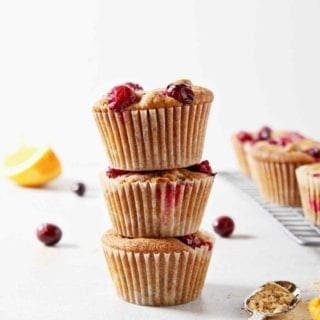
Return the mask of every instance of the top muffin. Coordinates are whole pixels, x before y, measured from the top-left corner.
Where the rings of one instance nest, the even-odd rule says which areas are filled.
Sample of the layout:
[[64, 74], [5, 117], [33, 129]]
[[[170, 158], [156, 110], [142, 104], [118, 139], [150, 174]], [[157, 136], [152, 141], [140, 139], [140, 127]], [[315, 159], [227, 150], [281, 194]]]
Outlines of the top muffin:
[[114, 87], [93, 106], [93, 112], [111, 167], [122, 170], [133, 171], [146, 171], [171, 169], [188, 167], [201, 161], [207, 124], [211, 103], [214, 97], [212, 92], [208, 89], [193, 84], [188, 80], [179, 80], [168, 85], [164, 88], [145, 91], [140, 85], [129, 82]]

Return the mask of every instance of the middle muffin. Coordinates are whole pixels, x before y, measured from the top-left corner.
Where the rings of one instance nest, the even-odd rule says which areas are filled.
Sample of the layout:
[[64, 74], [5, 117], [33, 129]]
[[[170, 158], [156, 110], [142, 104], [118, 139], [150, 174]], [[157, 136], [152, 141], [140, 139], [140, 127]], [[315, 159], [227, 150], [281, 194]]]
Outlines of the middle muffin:
[[178, 169], [148, 172], [129, 172], [113, 169], [109, 169], [106, 174], [102, 174], [103, 191], [113, 225], [118, 234], [127, 237], [176, 237], [196, 232], [199, 228], [214, 179], [215, 173], [213, 173], [208, 161], [204, 161], [199, 164], [183, 169]]

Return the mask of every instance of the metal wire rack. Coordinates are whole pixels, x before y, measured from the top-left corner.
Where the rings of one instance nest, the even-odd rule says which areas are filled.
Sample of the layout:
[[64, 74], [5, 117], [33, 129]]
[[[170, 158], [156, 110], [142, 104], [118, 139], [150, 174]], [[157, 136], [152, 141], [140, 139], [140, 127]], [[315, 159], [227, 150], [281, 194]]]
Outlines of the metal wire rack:
[[304, 218], [301, 208], [284, 207], [264, 202], [260, 196], [257, 187], [253, 181], [238, 172], [219, 172], [219, 176], [226, 180], [256, 201], [258, 204], [278, 222], [286, 233], [300, 245], [311, 246], [320, 246], [320, 229], [313, 225]]

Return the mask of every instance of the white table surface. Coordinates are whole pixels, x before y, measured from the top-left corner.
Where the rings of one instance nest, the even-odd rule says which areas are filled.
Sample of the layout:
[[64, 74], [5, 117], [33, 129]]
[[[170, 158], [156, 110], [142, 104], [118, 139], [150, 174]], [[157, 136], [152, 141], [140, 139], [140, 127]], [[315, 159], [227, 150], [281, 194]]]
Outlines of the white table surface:
[[[130, 320], [147, 319], [184, 319], [246, 319], [246, 314], [241, 309], [243, 299], [255, 288], [266, 281], [284, 279], [290, 280], [307, 290], [315, 281], [320, 280], [320, 248], [302, 247], [291, 240], [274, 221], [246, 196], [217, 176], [202, 225], [205, 230], [211, 231], [211, 223], [217, 215], [226, 214], [232, 216], [237, 224], [234, 236], [229, 239], [217, 238], [204, 289], [200, 298], [189, 304], [166, 308], [137, 306], [124, 302], [117, 297], [107, 270], [100, 244], [100, 236], [110, 225], [101, 193], [97, 175], [100, 168], [94, 165], [65, 169], [65, 174], [45, 189], [28, 189], [17, 187], [6, 181], [0, 182], [0, 320], [44, 320], [75, 319], [79, 320], [126, 319]], [[55, 247], [45, 247], [35, 238], [35, 229], [41, 222], [52, 222], [58, 224], [64, 232], [61, 242]], [[85, 197], [81, 198], [69, 191], [70, 183], [76, 179], [87, 183], [88, 191]]]

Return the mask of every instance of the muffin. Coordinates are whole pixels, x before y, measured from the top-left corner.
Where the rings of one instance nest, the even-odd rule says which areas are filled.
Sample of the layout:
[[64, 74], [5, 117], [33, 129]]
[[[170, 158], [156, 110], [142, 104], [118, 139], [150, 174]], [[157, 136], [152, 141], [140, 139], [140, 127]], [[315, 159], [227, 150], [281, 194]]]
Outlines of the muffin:
[[284, 138], [280, 138], [267, 141], [258, 142], [251, 148], [250, 153], [252, 157], [254, 175], [262, 197], [267, 201], [286, 206], [298, 207], [301, 206], [300, 194], [295, 173], [295, 170], [302, 165], [314, 163], [320, 160], [320, 143], [308, 139], [304, 139], [292, 142]]
[[113, 230], [109, 230], [103, 235], [102, 242], [105, 255], [110, 274], [118, 293], [120, 297], [129, 302], [141, 305], [162, 306], [175, 305], [189, 302], [195, 299], [200, 295], [205, 279], [213, 247], [213, 240], [209, 234], [199, 231], [192, 235], [176, 238], [162, 238], [152, 239], [137, 238], [133, 239], [121, 237]]
[[106, 174], [102, 174], [102, 182], [104, 195], [110, 216], [114, 227], [119, 235], [130, 237], [174, 237], [194, 233], [199, 229], [209, 195], [214, 179], [215, 174], [213, 173], [208, 161], [204, 161], [199, 164], [183, 169], [175, 169], [159, 171], [145, 172], [131, 172], [114, 169], [109, 169]]
[[250, 167], [252, 163], [252, 160], [250, 156], [250, 150], [253, 145], [258, 142], [263, 141], [268, 141], [272, 139], [287, 139], [292, 142], [304, 139], [304, 136], [297, 132], [291, 131], [276, 131], [271, 129], [270, 127], [264, 126], [260, 130], [256, 132], [240, 131], [233, 135], [232, 136], [232, 142], [234, 149], [239, 168], [242, 173], [253, 178], [252, 173]]
[[145, 92], [140, 85], [129, 83], [115, 87], [105, 96], [100, 99], [93, 107], [93, 112], [111, 167], [122, 170], [135, 171], [141, 171], [162, 170], [187, 167], [200, 162], [202, 155], [209, 111], [214, 94], [208, 89], [194, 85], [189, 80], [180, 80], [168, 85], [166, 89], [158, 89]]
[[[296, 170], [296, 174], [298, 182], [301, 198], [303, 210], [305, 217], [313, 223], [318, 226], [320, 226], [320, 163], [310, 165], [302, 166]], [[319, 154], [320, 157], [320, 151]]]

